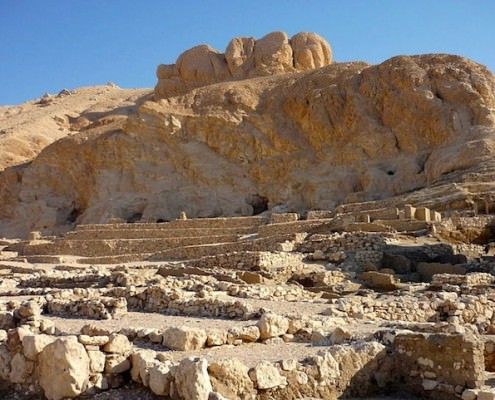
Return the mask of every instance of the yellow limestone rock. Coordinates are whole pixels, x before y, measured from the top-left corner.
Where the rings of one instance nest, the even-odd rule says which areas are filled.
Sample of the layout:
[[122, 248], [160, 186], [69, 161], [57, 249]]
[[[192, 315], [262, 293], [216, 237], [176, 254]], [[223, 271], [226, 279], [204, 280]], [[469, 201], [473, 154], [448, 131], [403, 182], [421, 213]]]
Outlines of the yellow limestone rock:
[[68, 336], [60, 338], [46, 346], [39, 355], [39, 380], [45, 395], [48, 400], [60, 400], [66, 398], [75, 398], [85, 390], [89, 379], [89, 358], [83, 345], [78, 342], [76, 336]]

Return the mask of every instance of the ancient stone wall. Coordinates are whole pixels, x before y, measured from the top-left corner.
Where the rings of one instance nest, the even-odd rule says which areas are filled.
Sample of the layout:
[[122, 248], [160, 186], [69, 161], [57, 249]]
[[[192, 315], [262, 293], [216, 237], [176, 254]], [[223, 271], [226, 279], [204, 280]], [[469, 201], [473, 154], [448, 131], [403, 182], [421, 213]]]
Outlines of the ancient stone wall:
[[461, 335], [431, 334], [416, 333], [396, 336], [394, 341], [395, 359], [398, 371], [404, 380], [404, 384], [408, 390], [419, 395], [437, 399], [451, 399], [462, 394], [465, 389], [480, 387], [484, 382], [484, 346], [482, 342], [476, 339]]
[[231, 328], [227, 331], [182, 327], [167, 327], [164, 331], [123, 329], [119, 332], [114, 332], [91, 325], [85, 325], [78, 334], [66, 335], [54, 331], [53, 326], [39, 319], [39, 312], [34, 303], [26, 303], [14, 311], [15, 317], [8, 331], [0, 330], [0, 380], [19, 390], [35, 394], [42, 394], [49, 400], [76, 397], [81, 394], [89, 395], [125, 384], [130, 379], [160, 396], [169, 395], [181, 400], [204, 399], [216, 395], [246, 398], [296, 399], [303, 395], [313, 397], [368, 396], [386, 388], [394, 387], [427, 397], [446, 399], [461, 395], [467, 389], [480, 388], [484, 381], [484, 343], [471, 336], [436, 334], [401, 333], [394, 335], [390, 349], [375, 341], [334, 344], [317, 344], [319, 332], [312, 341], [322, 349], [317, 355], [300, 360], [260, 361], [250, 368], [236, 359], [208, 361], [202, 358], [168, 359], [166, 353], [136, 348], [132, 341], [144, 341], [178, 351], [193, 350], [227, 344], [238, 346], [260, 340], [267, 341], [291, 335], [303, 330], [304, 324], [273, 314], [264, 314], [256, 325]]
[[378, 298], [362, 298], [357, 297], [336, 299], [330, 301], [331, 305], [326, 312], [327, 315], [340, 316], [351, 316], [372, 321], [386, 320], [390, 321], [435, 322], [445, 321], [450, 323], [453, 330], [463, 329], [459, 325], [472, 325], [477, 332], [483, 333], [494, 329], [493, 322], [495, 302], [489, 296], [478, 293], [474, 294], [458, 294], [454, 292], [433, 292], [426, 294], [404, 294], [398, 300], [392, 296], [382, 296]]

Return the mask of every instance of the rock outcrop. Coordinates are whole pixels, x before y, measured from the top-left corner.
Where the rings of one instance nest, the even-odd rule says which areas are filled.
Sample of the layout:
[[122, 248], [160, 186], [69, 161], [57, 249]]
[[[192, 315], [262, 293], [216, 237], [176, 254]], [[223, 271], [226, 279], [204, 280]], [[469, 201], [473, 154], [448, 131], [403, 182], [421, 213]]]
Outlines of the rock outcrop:
[[156, 73], [158, 80], [155, 90], [155, 97], [160, 98], [165, 98], [185, 93], [191, 89], [219, 82], [286, 73], [304, 71], [325, 66], [332, 62], [332, 53], [330, 45], [321, 37], [314, 33], [301, 32], [289, 39], [285, 32], [273, 32], [257, 40], [251, 37], [241, 37], [233, 38], [228, 45], [225, 53], [221, 53], [207, 45], [201, 45], [191, 48], [180, 55], [175, 64], [159, 65]]
[[188, 217], [207, 217], [257, 214], [274, 208], [302, 212], [309, 209], [332, 209], [344, 203], [382, 202], [380, 207], [419, 204], [439, 210], [471, 207], [473, 196], [493, 194], [495, 177], [495, 77], [485, 67], [461, 57], [449, 55], [399, 56], [373, 66], [359, 62], [326, 65], [331, 59], [328, 46], [314, 34], [298, 34], [289, 41], [284, 34], [276, 33], [259, 40], [234, 39], [223, 56], [204, 46], [183, 53], [175, 67], [159, 67], [160, 80], [189, 83], [178, 91], [182, 95], [144, 103], [123, 122], [94, 125], [47, 146], [31, 163], [0, 172], [0, 233], [6, 236], [26, 235], [30, 231], [56, 232], [72, 228], [74, 224], [105, 222], [113, 218], [129, 221], [151, 221], [175, 219], [184, 211]]

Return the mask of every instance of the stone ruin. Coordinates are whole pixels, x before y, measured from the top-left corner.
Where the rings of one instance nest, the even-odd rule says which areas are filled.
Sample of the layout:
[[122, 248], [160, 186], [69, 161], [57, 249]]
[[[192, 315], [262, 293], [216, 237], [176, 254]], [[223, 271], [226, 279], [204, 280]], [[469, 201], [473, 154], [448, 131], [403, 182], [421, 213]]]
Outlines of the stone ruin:
[[116, 396], [123, 390], [176, 399], [248, 399], [355, 398], [384, 395], [439, 399], [495, 399], [495, 387], [491, 387], [491, 375], [495, 369], [495, 296], [492, 258], [483, 244], [450, 242], [441, 234], [446, 229], [476, 226], [482, 238], [488, 219], [478, 216], [443, 215], [425, 207], [407, 205], [385, 209], [310, 211], [304, 217], [294, 213], [274, 213], [251, 217], [213, 218], [185, 218], [163, 223], [144, 222], [83, 225], [59, 237], [48, 237], [33, 231], [27, 241], [4, 240], [1, 254], [0, 317], [0, 393], [16, 393], [23, 396], [41, 395], [50, 400], [92, 396], [105, 391]]
[[[495, 80], [487, 69], [461, 57], [446, 55], [396, 57], [376, 66], [355, 62], [332, 65], [331, 46], [317, 34], [274, 32], [260, 39], [234, 38], [223, 54], [204, 44], [185, 51], [174, 64], [158, 66], [155, 92], [145, 91], [116, 105], [88, 109], [85, 113], [52, 117], [58, 128], [72, 132], [28, 160], [0, 172], [0, 234], [9, 236], [0, 240], [0, 399], [73, 399], [276, 400], [358, 398], [495, 400], [495, 239], [493, 141]], [[66, 91], [31, 104], [30, 113], [61, 104], [78, 93]], [[115, 92], [107, 86], [97, 93]]]

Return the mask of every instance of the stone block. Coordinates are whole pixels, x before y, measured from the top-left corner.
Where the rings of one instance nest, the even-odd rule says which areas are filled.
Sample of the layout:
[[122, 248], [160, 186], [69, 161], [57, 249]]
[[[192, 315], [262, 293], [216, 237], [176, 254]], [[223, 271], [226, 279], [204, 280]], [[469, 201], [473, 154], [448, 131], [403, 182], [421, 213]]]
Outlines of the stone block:
[[298, 220], [300, 216], [296, 213], [272, 213], [270, 219], [270, 223], [281, 223], [294, 222]]
[[367, 286], [373, 289], [378, 290], [386, 291], [395, 290], [400, 288], [400, 282], [395, 276], [390, 274], [373, 271], [368, 271], [362, 273], [359, 277]]
[[431, 214], [430, 209], [429, 209], [425, 207], [418, 207], [416, 210], [415, 215], [416, 219], [427, 222], [431, 221]]
[[189, 350], [198, 350], [203, 348], [207, 341], [207, 333], [202, 329], [183, 326], [181, 327], [173, 327], [166, 329], [163, 333], [163, 345], [172, 350], [182, 351]]
[[416, 215], [416, 208], [411, 205], [405, 205], [404, 209], [404, 213], [405, 219], [415, 219]]

